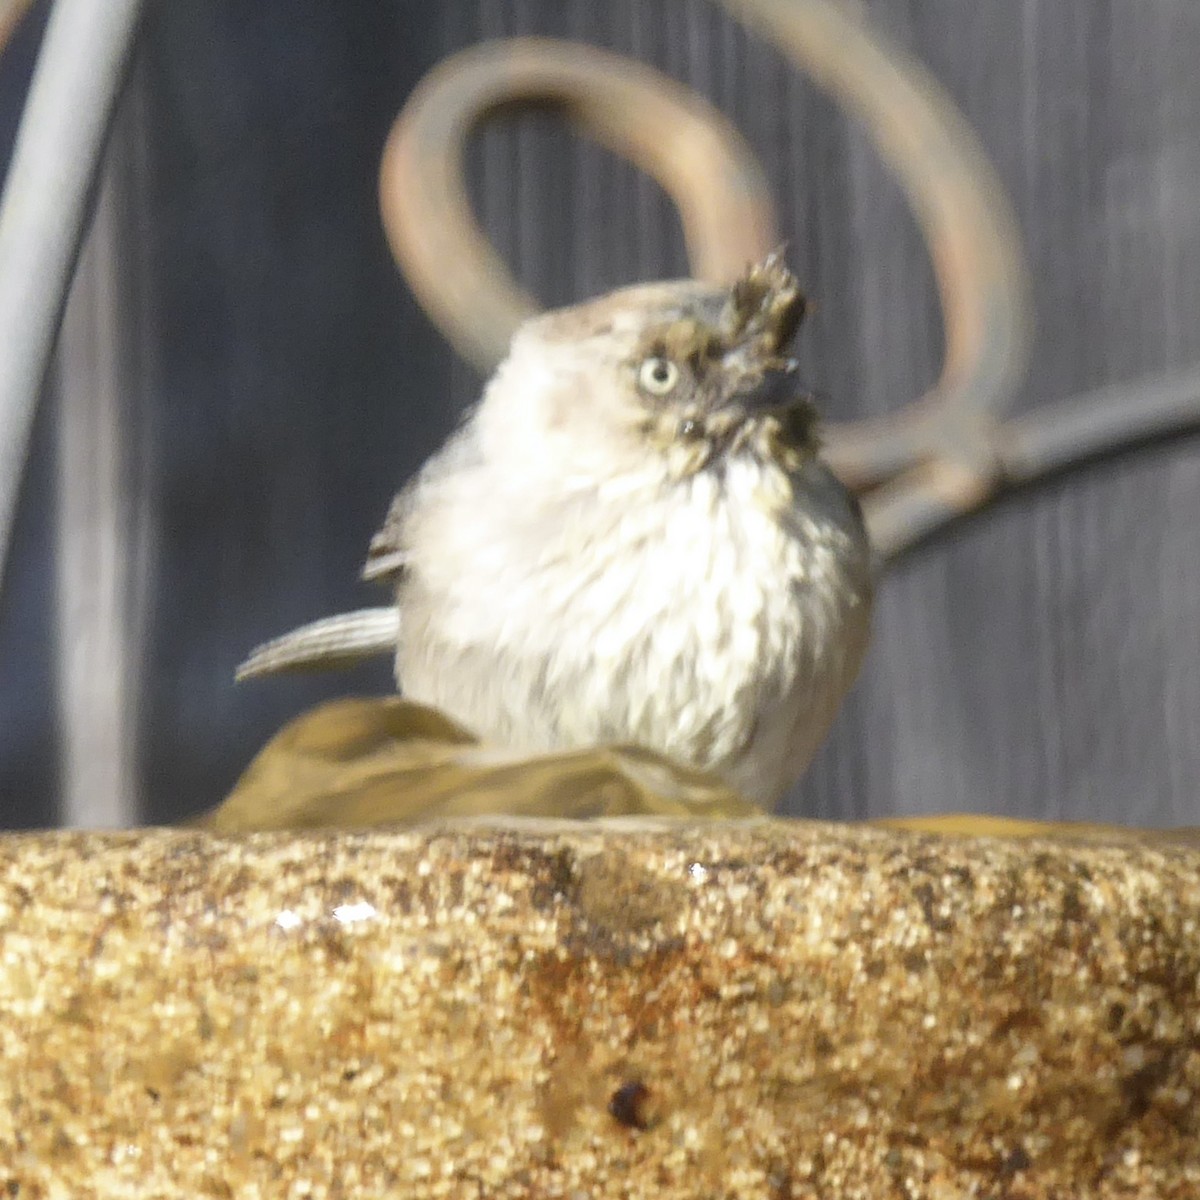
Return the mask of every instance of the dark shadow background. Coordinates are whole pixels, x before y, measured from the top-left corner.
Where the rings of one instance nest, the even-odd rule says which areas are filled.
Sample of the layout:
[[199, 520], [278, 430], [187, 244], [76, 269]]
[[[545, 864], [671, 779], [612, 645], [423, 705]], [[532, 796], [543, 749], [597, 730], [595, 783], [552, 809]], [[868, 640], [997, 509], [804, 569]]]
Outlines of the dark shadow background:
[[[443, 438], [480, 385], [422, 315], [389, 257], [376, 212], [376, 176], [385, 133], [418, 78], [447, 53], [487, 37], [537, 32], [598, 42], [655, 64], [713, 99], [747, 135], [771, 178], [795, 266], [818, 305], [800, 344], [805, 375], [838, 419], [890, 411], [916, 397], [937, 376], [942, 334], [931, 270], [915, 224], [865, 136], [772, 50], [702, 0], [393, 0], [354, 5], [302, 0], [177, 0], [151, 5], [117, 134], [130, 379], [147, 415], [138, 443], [141, 503], [157, 531], [139, 746], [143, 815], [165, 821], [216, 803], [260, 744], [289, 717], [326, 696], [388, 688], [387, 664], [347, 675], [232, 685], [233, 668], [250, 645], [308, 619], [382, 600], [356, 578], [367, 542], [394, 491]], [[1200, 824], [1200, 533], [1200, 441], [1186, 437], [1074, 472], [1000, 503], [902, 560], [883, 584], [870, 660], [826, 748], [789, 803], [793, 814], [840, 817], [962, 810], [1153, 825]], [[975, 127], [1015, 206], [1035, 278], [1036, 347], [1020, 411], [1103, 383], [1134, 382], [1200, 359], [1200, 7], [1190, 0], [1026, 0], [1023, 5], [965, 5], [956, 0], [870, 0], [870, 18], [929, 67]], [[476, 143], [471, 172], [478, 214], [519, 277], [546, 303], [566, 302], [633, 280], [686, 272], [678, 221], [656, 186], [546, 118], [489, 129]], [[46, 822], [55, 790], [45, 511], [45, 453], [33, 458], [11, 577], [0, 611], [0, 782], [8, 825]], [[6, 64], [5, 111], [18, 70]]]
[[[0, 599], [0, 825], [17, 828], [40, 827], [55, 823], [59, 746], [54, 689], [53, 589], [54, 585], [52, 442], [52, 413], [44, 406], [36, 421], [10, 549], [10, 557]], [[0, 61], [0, 165], [8, 163], [48, 8], [38, 3], [18, 28]]]

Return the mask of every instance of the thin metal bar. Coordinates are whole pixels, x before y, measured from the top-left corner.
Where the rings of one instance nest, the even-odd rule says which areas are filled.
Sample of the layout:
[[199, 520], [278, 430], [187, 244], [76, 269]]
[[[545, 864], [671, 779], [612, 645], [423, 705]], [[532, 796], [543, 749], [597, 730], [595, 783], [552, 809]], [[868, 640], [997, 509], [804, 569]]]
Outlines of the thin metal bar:
[[953, 471], [953, 464], [937, 458], [912, 469], [866, 493], [862, 499], [874, 547], [881, 563], [889, 563], [937, 530], [982, 507], [995, 496], [1012, 489], [1033, 484], [1051, 474], [1161, 439], [1200, 431], [1200, 368], [1193, 368], [1133, 383], [1112, 385], [1044, 405], [999, 425], [996, 436], [1001, 473], [992, 487], [980, 488], [974, 480]]
[[1051, 472], [1070, 467], [1118, 450], [1131, 448], [1168, 435], [1182, 434], [1200, 429], [1200, 367], [1171, 374], [1103, 388], [1040, 407], [1005, 424], [1002, 428], [1002, 460], [1008, 485], [1032, 481]]
[[[1029, 282], [1017, 228], [994, 172], [970, 128], [926, 70], [881, 37], [851, 9], [835, 0], [721, 0], [726, 9], [779, 46], [817, 84], [863, 120], [877, 148], [903, 187], [931, 252], [945, 316], [946, 356], [939, 382], [926, 396], [888, 417], [826, 427], [826, 458], [845, 482], [864, 493], [869, 528], [885, 559], [961, 512], [980, 506], [1001, 485], [1003, 433], [999, 415], [1023, 373], [1030, 330]], [[726, 121], [672, 80], [617, 55], [546, 39], [515, 39], [472, 48], [441, 64], [417, 86], [392, 130], [381, 171], [381, 207], [393, 252], [423, 305], [460, 352], [486, 370], [502, 357], [514, 328], [537, 308], [487, 242], [468, 205], [461, 159], [463, 142], [472, 128], [489, 113], [551, 102], [570, 120], [662, 180], [683, 216], [694, 271], [699, 277], [728, 278], [770, 244], [775, 216], [754, 157]]]
[[140, 666], [137, 619], [147, 582], [138, 565], [144, 563], [145, 522], [129, 461], [139, 440], [131, 433], [122, 359], [120, 184], [110, 169], [102, 180], [89, 233], [79, 258], [58, 338], [52, 389], [56, 406], [57, 510], [56, 558], [57, 694], [63, 745], [59, 824], [77, 828], [127, 827], [137, 823], [137, 720]]
[[0, 581], [3, 575], [30, 432], [87, 214], [91, 188], [115, 104], [121, 91], [142, 0], [56, 0], [48, 22], [0, 206], [0, 550]]

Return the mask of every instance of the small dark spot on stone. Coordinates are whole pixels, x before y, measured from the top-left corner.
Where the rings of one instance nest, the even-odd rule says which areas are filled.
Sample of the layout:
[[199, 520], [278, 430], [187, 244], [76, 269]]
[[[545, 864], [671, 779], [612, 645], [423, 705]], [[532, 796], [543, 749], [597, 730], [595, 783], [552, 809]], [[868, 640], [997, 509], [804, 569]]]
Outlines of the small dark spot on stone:
[[1123, 1022], [1126, 1014], [1126, 1006], [1119, 1002], [1115, 1002], [1110, 1007], [1108, 1013], [1108, 1028], [1110, 1032], [1114, 1032], [1119, 1029]]
[[353, 1081], [359, 1073], [357, 1069], [353, 1068], [348, 1068], [342, 1072], [342, 1081], [348, 1083]]
[[161, 1093], [156, 1089], [147, 1085], [145, 1089], [146, 1093], [153, 1102], [157, 1103], [160, 1099]]
[[873, 959], [866, 964], [864, 968], [864, 972], [869, 979], [878, 979], [886, 972], [886, 963], [881, 959]]
[[350, 961], [352, 951], [340, 929], [321, 930], [320, 941], [326, 955], [331, 962], [342, 963]]
[[793, 1200], [794, 1193], [791, 1172], [785, 1168], [774, 1168], [768, 1176], [768, 1185], [770, 1189], [771, 1200]]
[[1018, 1146], [1003, 1158], [999, 1166], [999, 1173], [1005, 1179], [1010, 1179], [1017, 1174], [1031, 1166], [1031, 1159], [1023, 1147]]
[[892, 1147], [886, 1153], [884, 1157], [885, 1166], [890, 1170], [895, 1171], [899, 1170], [903, 1164], [903, 1155], [899, 1149]]
[[970, 868], [963, 866], [952, 866], [946, 867], [946, 872], [952, 875], [969, 891], [973, 891], [975, 884], [974, 878]]
[[1128, 1121], [1139, 1121], [1151, 1108], [1156, 1093], [1170, 1075], [1173, 1063], [1169, 1054], [1150, 1061], [1121, 1081], [1122, 1092], [1126, 1102]]
[[393, 907], [401, 915], [411, 914], [413, 906], [411, 887], [406, 880], [397, 880], [392, 886]]
[[952, 928], [951, 921], [939, 913], [935, 901], [934, 887], [927, 883], [922, 883], [914, 888], [914, 893], [920, 905], [927, 923], [934, 932], [946, 932]]
[[833, 1053], [835, 1048], [833, 1042], [823, 1033], [819, 1033], [815, 1039], [814, 1044], [814, 1050], [820, 1056], [827, 1057]]
[[540, 911], [547, 911], [574, 895], [577, 883], [573, 855], [565, 850], [548, 855], [537, 864], [538, 869], [532, 873], [534, 882], [531, 894], [531, 903]]
[[919, 950], [908, 951], [904, 956], [903, 962], [906, 969], [912, 973], [917, 973], [922, 971], [926, 968], [927, 960], [925, 953]]
[[641, 1080], [634, 1080], [624, 1084], [614, 1092], [608, 1106], [609, 1113], [621, 1124], [627, 1127], [644, 1131], [650, 1127], [651, 1121], [649, 1089]]
[[1062, 905], [1062, 915], [1065, 921], [1076, 922], [1082, 921], [1085, 915], [1085, 910], [1081, 900], [1079, 888], [1071, 885], [1065, 892]]
[[15, 1179], [9, 1179], [6, 1184], [6, 1191], [8, 1196], [13, 1197], [17, 1197], [20, 1195], [21, 1185], [19, 1181]]

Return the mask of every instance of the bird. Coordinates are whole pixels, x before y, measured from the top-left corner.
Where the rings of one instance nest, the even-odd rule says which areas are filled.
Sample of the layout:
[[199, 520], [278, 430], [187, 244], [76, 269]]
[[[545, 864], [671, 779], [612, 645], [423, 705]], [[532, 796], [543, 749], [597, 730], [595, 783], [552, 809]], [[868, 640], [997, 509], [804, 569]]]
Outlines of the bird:
[[240, 679], [291, 669], [342, 665], [374, 654], [393, 654], [399, 693], [448, 714], [488, 744], [533, 755], [603, 745], [634, 745], [718, 777], [754, 803], [774, 809], [809, 765], [859, 670], [869, 640], [873, 594], [872, 551], [857, 501], [822, 460], [814, 396], [799, 384], [797, 361], [786, 353], [805, 315], [807, 300], [780, 252], [774, 252], [725, 285], [686, 280], [637, 284], [531, 318], [516, 331], [505, 358], [457, 429], [396, 497], [370, 545], [363, 577], [391, 587], [394, 603], [316, 622], [256, 648], [237, 671]]

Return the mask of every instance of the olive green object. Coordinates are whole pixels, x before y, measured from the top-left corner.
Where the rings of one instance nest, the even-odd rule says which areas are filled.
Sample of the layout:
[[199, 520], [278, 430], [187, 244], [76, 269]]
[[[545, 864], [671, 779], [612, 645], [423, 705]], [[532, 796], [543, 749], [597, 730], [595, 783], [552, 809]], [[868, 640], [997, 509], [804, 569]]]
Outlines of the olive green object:
[[[606, 816], [664, 816], [700, 819], [729, 819], [768, 815], [714, 777], [680, 766], [642, 748], [614, 746], [556, 754], [528, 755], [481, 744], [474, 736], [437, 710], [394, 697], [344, 699], [318, 706], [287, 724], [257, 755], [222, 805], [193, 823], [223, 833], [313, 828], [356, 828], [392, 824], [413, 824], [464, 816], [513, 816], [587, 819]], [[1033, 837], [1106, 842], [1200, 844], [1200, 829], [1138, 830], [1102, 825], [1025, 821], [971, 814], [943, 814], [882, 819], [876, 823], [892, 828], [950, 836], [1017, 838]]]
[[676, 765], [646, 750], [618, 746], [531, 756], [480, 744], [470, 733], [432, 709], [392, 697], [344, 699], [320, 706], [291, 721], [257, 755], [226, 800], [198, 823], [220, 833], [329, 827], [350, 828], [480, 815], [581, 818], [604, 816], [649, 815], [700, 818], [746, 818], [762, 811], [712, 776]]

